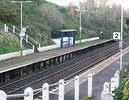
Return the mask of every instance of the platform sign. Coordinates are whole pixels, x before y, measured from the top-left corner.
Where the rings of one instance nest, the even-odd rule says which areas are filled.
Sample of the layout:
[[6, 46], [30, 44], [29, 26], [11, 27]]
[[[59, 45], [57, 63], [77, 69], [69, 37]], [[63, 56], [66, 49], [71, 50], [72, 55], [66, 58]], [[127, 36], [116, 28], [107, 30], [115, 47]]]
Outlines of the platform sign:
[[22, 32], [26, 33], [24, 32], [26, 32], [26, 28], [22, 28]]
[[24, 37], [25, 35], [24, 31], [23, 33], [22, 31], [20, 34], [20, 37]]
[[113, 32], [113, 39], [116, 40], [120, 40], [120, 32]]
[[24, 37], [26, 32], [26, 28], [22, 28], [22, 29], [20, 33], [20, 37]]

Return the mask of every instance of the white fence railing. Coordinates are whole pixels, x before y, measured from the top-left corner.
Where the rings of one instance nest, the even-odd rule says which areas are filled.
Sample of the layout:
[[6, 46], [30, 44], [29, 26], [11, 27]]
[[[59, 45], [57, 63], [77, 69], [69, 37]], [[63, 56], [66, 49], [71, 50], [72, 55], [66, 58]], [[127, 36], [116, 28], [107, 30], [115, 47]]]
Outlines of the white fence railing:
[[[64, 81], [64, 79], [60, 79], [62, 80], [58, 80], [60, 81], [51, 85], [47, 84], [49, 83], [44, 83], [42, 87], [42, 88], [34, 90], [30, 87], [29, 87], [25, 89], [23, 94], [19, 94], [7, 95], [4, 91], [0, 90], [0, 100], [7, 100], [7, 99], [9, 100], [9, 98], [15, 98], [15, 99], [20, 97], [24, 97], [24, 100], [34, 100], [34, 95], [38, 93], [42, 92], [42, 100], [49, 100], [49, 95], [52, 94], [57, 94], [58, 96], [58, 100], [64, 100], [65, 93], [64, 89], [66, 84], [68, 83], [66, 82], [71, 82], [71, 80], [70, 80]], [[75, 87], [74, 92], [75, 90], [74, 94], [74, 98], [75, 100], [79, 100], [79, 92], [80, 78], [81, 77], [77, 76], [73, 79], [72, 80], [74, 80], [74, 89]], [[92, 74], [89, 74], [88, 77], [88, 97], [92, 97]], [[52, 86], [58, 86], [59, 90], [58, 88], [58, 93], [54, 93], [54, 91], [50, 91], [50, 89], [48, 89]]]
[[120, 74], [119, 71], [115, 71], [117, 72], [115, 73], [114, 77], [112, 77], [110, 82], [105, 82], [103, 86], [103, 89], [101, 95], [101, 100], [113, 100], [113, 95], [115, 94], [111, 93], [117, 88], [118, 88], [119, 84], [119, 78], [120, 80], [119, 75]]
[[[9, 32], [9, 30], [13, 33], [20, 37], [20, 34], [21, 30], [14, 26], [12, 26], [12, 28], [8, 26], [5, 24], [4, 27], [5, 32]], [[22, 39], [25, 39], [26, 42], [34, 46], [33, 44], [34, 43], [39, 46], [37, 47], [40, 48], [41, 47], [40, 43], [35, 40], [29, 36], [28, 35], [24, 35], [26, 36]], [[30, 42], [32, 41], [33, 43]]]

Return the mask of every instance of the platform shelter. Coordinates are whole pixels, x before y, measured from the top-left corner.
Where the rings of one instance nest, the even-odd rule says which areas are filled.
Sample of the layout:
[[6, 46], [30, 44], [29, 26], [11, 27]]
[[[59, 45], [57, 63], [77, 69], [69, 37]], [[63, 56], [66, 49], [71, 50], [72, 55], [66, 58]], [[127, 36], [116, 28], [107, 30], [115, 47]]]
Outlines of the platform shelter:
[[77, 33], [77, 30], [73, 29], [69, 29], [65, 30], [58, 30], [58, 31], [60, 38], [60, 46], [61, 48], [64, 47], [72, 45], [76, 44], [75, 43], [75, 37]]

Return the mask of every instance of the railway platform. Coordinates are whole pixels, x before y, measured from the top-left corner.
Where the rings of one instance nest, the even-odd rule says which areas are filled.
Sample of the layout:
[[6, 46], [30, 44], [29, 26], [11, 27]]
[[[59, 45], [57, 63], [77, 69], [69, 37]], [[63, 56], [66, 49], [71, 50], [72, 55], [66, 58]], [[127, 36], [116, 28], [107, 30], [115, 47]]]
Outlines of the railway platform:
[[108, 44], [114, 43], [114, 40], [94, 40], [96, 41], [92, 41], [76, 45], [64, 48], [60, 48], [47, 51], [42, 52], [29, 55], [21, 57], [18, 57], [10, 59], [4, 61], [0, 61], [0, 85], [2, 85], [8, 83], [13, 80], [23, 78], [27, 76], [31, 75], [40, 71], [47, 70], [45, 69], [51, 68], [62, 63], [76, 58], [82, 55], [86, 54], [92, 50], [95, 50], [93, 49], [98, 48]]
[[21, 57], [12, 58], [4, 61], [0, 61], [0, 73], [1, 73], [15, 69], [23, 67], [29, 65], [42, 61], [50, 59], [56, 57], [71, 53], [72, 52], [87, 48], [91, 46], [92, 46], [103, 43], [111, 40], [94, 40], [96, 41], [87, 42], [80, 45], [76, 45], [71, 47], [65, 48], [61, 48], [52, 50], [39, 53], [37, 53]]
[[[89, 69], [89, 70], [85, 72], [80, 75], [82, 78], [82, 80], [80, 80], [80, 100], [86, 100], [82, 98], [86, 97], [88, 95], [87, 91], [88, 89], [88, 85], [86, 75], [87, 77], [88, 73], [92, 73], [93, 75], [93, 97], [89, 100], [101, 100], [101, 93], [103, 88], [103, 84], [107, 81], [110, 81], [111, 77], [113, 77], [117, 69], [118, 71], [120, 67], [119, 62], [119, 53], [118, 53], [113, 56], [96, 65], [91, 69]], [[74, 100], [74, 82], [70, 82], [72, 83], [66, 85], [65, 88], [65, 100]], [[122, 52], [124, 52], [123, 55], [123, 66], [128, 65], [129, 63], [129, 47], [128, 47]], [[57, 100], [58, 96], [58, 95], [51, 94], [50, 96], [50, 100]]]

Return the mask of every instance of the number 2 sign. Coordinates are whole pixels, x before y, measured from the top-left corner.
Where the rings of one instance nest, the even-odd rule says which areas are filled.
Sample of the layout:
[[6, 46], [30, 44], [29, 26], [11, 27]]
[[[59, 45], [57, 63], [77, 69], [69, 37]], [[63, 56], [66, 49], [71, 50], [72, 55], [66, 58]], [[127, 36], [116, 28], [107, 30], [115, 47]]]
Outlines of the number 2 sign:
[[120, 32], [113, 32], [113, 39], [116, 40], [120, 40]]

